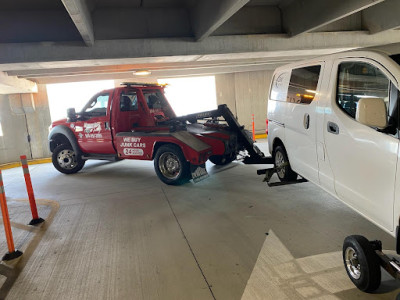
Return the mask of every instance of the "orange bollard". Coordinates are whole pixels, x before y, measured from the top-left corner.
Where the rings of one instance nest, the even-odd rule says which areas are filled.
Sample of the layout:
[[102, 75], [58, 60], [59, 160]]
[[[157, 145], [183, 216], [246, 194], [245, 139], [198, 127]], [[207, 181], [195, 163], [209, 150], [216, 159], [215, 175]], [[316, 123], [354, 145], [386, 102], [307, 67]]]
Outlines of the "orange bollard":
[[22, 252], [18, 250], [15, 250], [10, 222], [7, 205], [4, 187], [3, 182], [1, 169], [0, 171], [0, 203], [2, 214], [6, 238], [9, 252], [4, 255], [2, 259], [3, 260], [11, 260], [16, 258], [22, 255]]
[[254, 118], [254, 114], [252, 114], [252, 136], [254, 142], [255, 140], [255, 125]]
[[28, 196], [33, 219], [30, 221], [29, 225], [35, 225], [44, 222], [44, 220], [45, 219], [39, 218], [35, 199], [30, 175], [27, 161], [27, 157], [24, 155], [20, 156], [24, 177], [25, 179]]

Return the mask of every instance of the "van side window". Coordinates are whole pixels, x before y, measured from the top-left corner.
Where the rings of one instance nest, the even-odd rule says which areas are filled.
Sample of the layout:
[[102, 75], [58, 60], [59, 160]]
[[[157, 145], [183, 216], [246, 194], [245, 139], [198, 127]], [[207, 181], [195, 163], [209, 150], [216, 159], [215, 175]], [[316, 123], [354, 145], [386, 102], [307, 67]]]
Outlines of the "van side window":
[[389, 96], [390, 80], [379, 69], [372, 65], [364, 62], [344, 62], [339, 65], [339, 70], [337, 88], [337, 103], [340, 108], [351, 117], [355, 119], [358, 102], [361, 98], [379, 98], [383, 99], [388, 109], [389, 109]]
[[316, 94], [317, 87], [321, 69], [320, 65], [316, 66], [311, 66], [295, 69], [293, 69], [291, 74], [286, 101], [293, 103], [305, 104], [309, 104], [313, 101]]
[[273, 80], [272, 83], [270, 95], [270, 99], [272, 100], [279, 101], [286, 101], [288, 89], [288, 86], [290, 78], [290, 72], [283, 72], [285, 73], [277, 74], [275, 75]]

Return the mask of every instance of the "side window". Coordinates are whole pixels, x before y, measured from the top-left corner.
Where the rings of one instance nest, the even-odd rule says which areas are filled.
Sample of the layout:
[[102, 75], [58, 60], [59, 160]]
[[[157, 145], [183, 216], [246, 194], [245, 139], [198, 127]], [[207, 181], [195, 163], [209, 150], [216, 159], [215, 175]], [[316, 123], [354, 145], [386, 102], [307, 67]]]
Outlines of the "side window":
[[[370, 64], [363, 62], [344, 62], [339, 65], [336, 101], [339, 107], [351, 117], [355, 119], [358, 102], [361, 98], [379, 98], [383, 99], [389, 112], [389, 101], [390, 81], [378, 68]], [[393, 99], [393, 101], [397, 101], [397, 99]]]
[[88, 115], [95, 116], [106, 116], [108, 102], [109, 100], [109, 93], [105, 93], [107, 94], [101, 94], [94, 98], [83, 108], [83, 112]]
[[321, 69], [320, 65], [315, 66], [310, 66], [301, 68], [293, 69], [291, 75], [288, 90], [286, 101], [288, 102], [302, 104], [310, 104], [314, 100], [316, 93], [319, 78]]
[[275, 75], [271, 88], [270, 98], [271, 100], [282, 101], [286, 101], [288, 89], [288, 86], [290, 78], [290, 72], [283, 72], [285, 73], [277, 74]]
[[120, 96], [120, 111], [134, 111], [138, 110], [138, 105], [137, 92], [135, 91], [130, 91], [128, 92], [122, 92]]
[[155, 89], [157, 90], [149, 90], [145, 89], [147, 90], [143, 90], [143, 94], [145, 98], [147, 104], [150, 110], [154, 109], [157, 110], [161, 109], [165, 106], [166, 102], [165, 98], [161, 90]]

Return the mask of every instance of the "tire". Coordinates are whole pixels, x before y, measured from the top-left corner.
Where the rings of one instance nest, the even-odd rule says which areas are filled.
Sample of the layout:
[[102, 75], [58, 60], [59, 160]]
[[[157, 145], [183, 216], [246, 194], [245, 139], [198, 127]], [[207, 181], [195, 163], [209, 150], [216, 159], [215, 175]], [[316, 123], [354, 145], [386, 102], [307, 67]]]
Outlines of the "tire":
[[181, 185], [187, 182], [191, 179], [190, 170], [190, 164], [186, 160], [181, 150], [178, 146], [171, 144], [166, 144], [168, 145], [163, 145], [157, 150], [154, 161], [154, 165], [156, 173], [160, 180], [169, 185]]
[[213, 164], [218, 165], [226, 165], [230, 163], [236, 159], [236, 156], [233, 154], [227, 154], [225, 155], [214, 155], [209, 157], [209, 159]]
[[357, 235], [347, 236], [343, 245], [343, 259], [345, 268], [348, 275], [351, 280], [359, 290], [366, 292], [373, 292], [380, 286], [381, 278], [381, 272], [379, 259], [368, 240], [365, 237]]
[[60, 172], [66, 174], [72, 174], [76, 173], [82, 169], [86, 161], [77, 156], [70, 145], [62, 144], [54, 149], [52, 156], [52, 162], [55, 168]]
[[277, 146], [274, 151], [274, 164], [276, 171], [277, 174], [280, 180], [280, 181], [284, 182], [293, 181], [297, 179], [297, 175], [291, 168], [287, 154], [285, 148], [282, 146]]

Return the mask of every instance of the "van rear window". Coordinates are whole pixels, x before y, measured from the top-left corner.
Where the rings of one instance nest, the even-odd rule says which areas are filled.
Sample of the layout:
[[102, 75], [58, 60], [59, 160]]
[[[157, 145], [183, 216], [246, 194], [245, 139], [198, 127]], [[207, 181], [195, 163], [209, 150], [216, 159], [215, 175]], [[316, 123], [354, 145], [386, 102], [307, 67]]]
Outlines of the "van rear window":
[[288, 102], [302, 104], [310, 104], [314, 100], [316, 93], [319, 78], [321, 69], [320, 65], [316, 66], [310, 66], [301, 68], [293, 69], [291, 74], [286, 101]]

